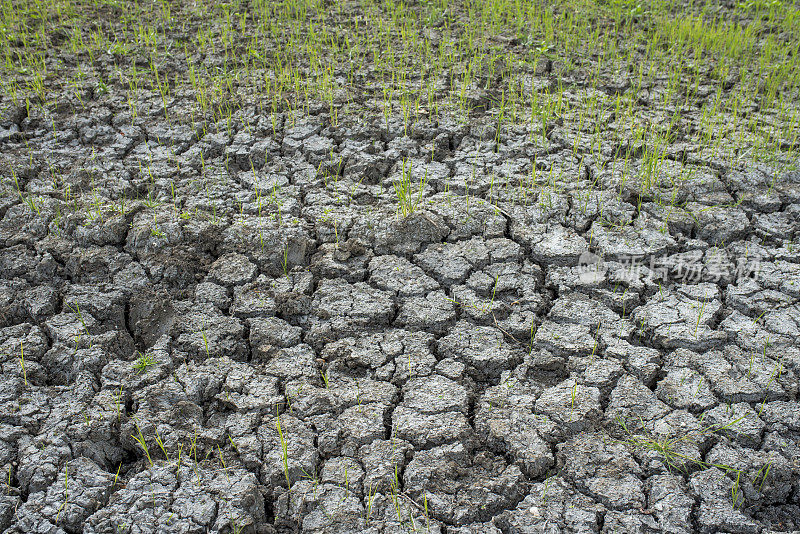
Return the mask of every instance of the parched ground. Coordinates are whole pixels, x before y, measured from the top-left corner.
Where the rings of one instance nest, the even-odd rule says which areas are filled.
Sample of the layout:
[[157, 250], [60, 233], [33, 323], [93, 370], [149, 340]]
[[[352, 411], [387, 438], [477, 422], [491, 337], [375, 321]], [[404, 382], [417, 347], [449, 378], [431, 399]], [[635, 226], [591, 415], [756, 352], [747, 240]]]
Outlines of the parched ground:
[[0, 136], [0, 533], [388, 533], [695, 532], [767, 533], [800, 531], [800, 176], [798, 170], [800, 13], [785, 2], [670, 4], [493, 1], [345, 2], [16, 2], [2, 1]]

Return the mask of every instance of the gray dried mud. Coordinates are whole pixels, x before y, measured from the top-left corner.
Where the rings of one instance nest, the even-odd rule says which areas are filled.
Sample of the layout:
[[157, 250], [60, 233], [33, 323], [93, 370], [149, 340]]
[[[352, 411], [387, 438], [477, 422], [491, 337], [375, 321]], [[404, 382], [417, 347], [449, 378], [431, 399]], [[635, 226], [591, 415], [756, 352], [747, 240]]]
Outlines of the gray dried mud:
[[[409, 130], [398, 117], [331, 118], [321, 106], [302, 116], [280, 114], [277, 126], [253, 104], [236, 111], [230, 131], [223, 121], [194, 128], [181, 121], [180, 101], [166, 121], [157, 95], [132, 119], [122, 92], [112, 92], [47, 122], [33, 110], [13, 109], [0, 119], [0, 297], [0, 533], [349, 533], [718, 532], [758, 533], [800, 531], [800, 247], [800, 174], [761, 164], [668, 160], [676, 169], [691, 166], [696, 177], [668, 194], [674, 206], [631, 191], [616, 172], [573, 149], [566, 126], [556, 125], [545, 135], [512, 126], [495, 138], [490, 119], [422, 121]], [[426, 183], [417, 211], [400, 215], [394, 188], [405, 163]], [[528, 183], [535, 164], [552, 182]]]

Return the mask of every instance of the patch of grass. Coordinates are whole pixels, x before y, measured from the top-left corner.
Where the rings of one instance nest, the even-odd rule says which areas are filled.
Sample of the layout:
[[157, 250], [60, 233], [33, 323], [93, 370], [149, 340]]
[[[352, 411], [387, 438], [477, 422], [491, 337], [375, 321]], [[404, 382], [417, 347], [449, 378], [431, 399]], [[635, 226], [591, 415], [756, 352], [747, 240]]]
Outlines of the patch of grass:
[[[556, 133], [575, 158], [603, 169], [608, 165], [634, 170], [638, 191], [633, 198], [676, 203], [664, 195], [696, 180], [691, 175], [668, 185], [666, 167], [688, 156], [731, 163], [758, 159], [786, 167], [800, 155], [800, 10], [794, 3], [762, 0], [726, 4], [692, 1], [680, 4], [666, 0], [650, 2], [569, 0], [562, 2], [531, 0], [434, 0], [414, 3], [346, 0], [328, 6], [319, 0], [244, 0], [158, 3], [61, 0], [0, 0], [0, 71], [3, 87], [0, 108], [24, 105], [28, 115], [40, 116], [57, 137], [57, 108], [81, 110], [123, 91], [133, 123], [150, 95], [155, 96], [167, 122], [183, 120], [169, 109], [177, 101], [191, 103], [185, 114], [195, 129], [206, 133], [215, 122], [226, 132], [253, 129], [248, 108], [269, 119], [274, 135], [308, 112], [323, 112], [333, 126], [378, 109], [388, 126], [399, 123], [405, 136], [412, 135], [416, 123], [455, 117], [467, 123], [482, 115], [490, 126], [492, 149], [501, 154], [515, 127], [522, 126], [531, 140], [538, 135], [546, 148]], [[394, 185], [400, 213], [412, 213], [420, 203], [406, 173]], [[43, 214], [43, 197], [19, 189], [19, 197], [33, 213]], [[520, 183], [520, 199], [545, 198], [558, 191], [552, 182], [539, 193]], [[200, 61], [197, 49], [221, 62]], [[70, 54], [81, 61], [60, 62], [60, 54]], [[156, 185], [148, 162], [142, 172]], [[152, 236], [161, 238], [163, 230], [154, 224]], [[209, 175], [203, 154], [201, 176]], [[161, 203], [149, 194], [144, 204]], [[214, 203], [212, 221], [220, 218]], [[261, 213], [261, 192], [255, 191]]]
[[287, 489], [291, 492], [292, 486], [289, 472], [288, 459], [289, 459], [288, 452], [288, 446], [283, 431], [280, 419], [280, 415], [276, 406], [276, 420], [275, 425], [279, 438], [281, 449], [281, 457], [285, 479], [287, 484]]
[[416, 184], [412, 177], [412, 166], [410, 161], [403, 159], [401, 165], [401, 172], [400, 177], [393, 182], [394, 190], [398, 206], [398, 212], [405, 217], [417, 211], [422, 203], [423, 195], [428, 180], [426, 172]]
[[137, 359], [133, 362], [132, 366], [136, 373], [140, 374], [147, 371], [151, 367], [157, 364], [155, 357], [151, 353], [147, 352], [144, 353], [138, 352], [139, 355]]
[[149, 449], [141, 429], [137, 420], [134, 418], [134, 422], [137, 432], [136, 436], [135, 434], [130, 436], [138, 443], [145, 455], [151, 467], [153, 465], [153, 461], [149, 452]]
[[24, 351], [23, 343], [20, 341], [20, 352], [19, 361], [24, 382], [26, 388], [28, 384], [27, 378], [27, 374], [25, 366]]
[[[708, 425], [697, 430], [678, 436], [659, 436], [647, 431], [643, 421], [639, 418], [641, 431], [634, 431], [630, 429], [622, 418], [618, 416], [615, 420], [622, 430], [625, 436], [622, 442], [634, 448], [654, 452], [660, 456], [668, 470], [672, 471], [688, 473], [689, 466], [693, 465], [703, 469], [714, 467], [719, 469], [730, 475], [736, 476], [732, 491], [732, 502], [734, 507], [738, 506], [741, 496], [740, 479], [743, 471], [724, 464], [708, 462], [684, 454], [678, 450], [682, 444], [693, 444], [703, 437], [731, 428], [746, 418], [746, 414], [726, 424]], [[766, 478], [769, 468], [762, 474]]]

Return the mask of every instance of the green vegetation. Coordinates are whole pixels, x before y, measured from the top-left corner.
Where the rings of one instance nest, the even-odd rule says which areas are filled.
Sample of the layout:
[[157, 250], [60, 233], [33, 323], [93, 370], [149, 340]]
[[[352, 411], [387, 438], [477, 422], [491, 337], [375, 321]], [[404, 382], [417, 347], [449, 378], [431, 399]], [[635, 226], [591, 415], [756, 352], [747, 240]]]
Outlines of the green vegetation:
[[416, 212], [422, 203], [424, 191], [427, 184], [427, 175], [423, 176], [416, 185], [416, 192], [414, 191], [415, 185], [413, 182], [410, 163], [404, 160], [402, 164], [400, 177], [392, 183], [393, 185], [398, 205], [398, 210], [404, 217]]
[[146, 352], [144, 353], [139, 353], [139, 355], [132, 365], [133, 368], [136, 372], [138, 374], [145, 372], [149, 368], [157, 364], [157, 362], [154, 357], [151, 353]]
[[597, 156], [605, 141], [613, 140], [618, 154], [642, 156], [648, 176], [664, 157], [675, 157], [674, 141], [694, 142], [708, 158], [746, 157], [780, 159], [797, 152], [800, 115], [797, 104], [800, 79], [800, 11], [790, 1], [746, 1], [727, 8], [717, 2], [660, 0], [644, 3], [628, 0], [547, 2], [528, 0], [429, 0], [417, 3], [368, 0], [334, 2], [330, 7], [319, 0], [158, 2], [103, 0], [3, 0], [0, 10], [0, 36], [3, 106], [14, 104], [48, 110], [85, 107], [87, 98], [106, 98], [113, 89], [125, 91], [131, 118], [150, 112], [148, 97], [157, 97], [161, 114], [169, 120], [175, 103], [192, 103], [193, 122], [203, 125], [207, 119], [233, 121], [237, 110], [251, 103], [274, 119], [279, 112], [327, 111], [334, 125], [347, 116], [378, 110], [389, 121], [398, 116], [407, 128], [418, 119], [452, 114], [466, 119], [473, 113], [488, 113], [495, 119], [497, 140], [513, 125], [526, 124], [531, 132], [545, 133], [556, 124], [570, 123], [570, 145]]
[[[504, 204], [537, 202], [542, 210], [552, 209], [554, 196], [569, 190], [584, 214], [599, 201], [595, 193], [609, 188], [638, 207], [650, 200], [672, 211], [686, 205], [688, 188], [738, 164], [765, 161], [777, 170], [795, 166], [800, 155], [800, 9], [788, 2], [766, 1], [737, 3], [656, 1], [645, 4], [627, 1], [430, 0], [412, 3], [370, 0], [341, 1], [328, 6], [317, 0], [160, 2], [1, 0], [0, 5], [0, 115], [19, 109], [51, 127], [56, 141], [65, 117], [110, 105], [117, 121], [145, 124], [146, 119], [191, 125], [194, 132], [251, 132], [257, 120], [267, 120], [276, 135], [305, 114], [320, 116], [332, 125], [380, 117], [389, 129], [410, 135], [417, 123], [466, 124], [489, 129], [480, 136], [498, 152], [522, 137], [539, 146], [527, 178], [492, 175], [489, 195], [478, 194], [474, 201], [503, 213]], [[22, 190], [15, 174], [0, 194], [19, 198], [31, 213], [47, 219], [50, 233], [60, 235], [72, 212], [81, 213], [80, 224], [88, 228], [145, 208], [153, 213], [152, 224], [143, 230], [153, 243], [167, 244], [170, 217], [180, 223], [201, 217], [215, 225], [232, 216], [245, 227], [252, 210], [241, 200], [230, 210], [218, 211], [219, 185], [230, 178], [212, 170], [201, 151], [199, 174], [189, 185], [197, 199], [190, 202], [144, 160], [139, 162], [144, 188], [107, 197], [94, 183], [95, 155], [84, 170], [91, 178], [91, 190], [74, 190], [51, 164], [52, 188], [64, 202]], [[403, 159], [388, 189], [402, 217], [424, 207], [424, 193], [442, 188], [428, 181], [427, 170], [417, 168], [412, 182], [411, 159]], [[342, 185], [343, 156], [333, 150], [318, 163], [317, 177], [340, 200], [351, 205], [362, 184]], [[282, 226], [300, 223], [285, 215], [287, 194], [274, 184], [269, 192], [253, 182], [257, 214]], [[483, 176], [474, 176], [463, 184], [468, 206]], [[600, 212], [598, 226], [625, 225]], [[337, 217], [325, 215], [338, 239]], [[560, 150], [558, 161], [548, 159], [550, 152]], [[158, 209], [170, 203], [172, 215]]]

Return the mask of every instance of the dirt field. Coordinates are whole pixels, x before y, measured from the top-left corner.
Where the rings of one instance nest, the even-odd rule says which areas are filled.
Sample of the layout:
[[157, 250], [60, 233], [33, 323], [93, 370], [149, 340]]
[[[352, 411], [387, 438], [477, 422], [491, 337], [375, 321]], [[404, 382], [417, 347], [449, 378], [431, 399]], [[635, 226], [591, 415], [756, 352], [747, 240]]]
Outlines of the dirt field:
[[263, 0], [235, 1], [0, 0], [0, 531], [6, 534], [145, 533], [440, 533], [444, 534], [800, 532], [800, 138], [800, 7], [775, 0], [741, 2], [462, 0], [377, 1]]

